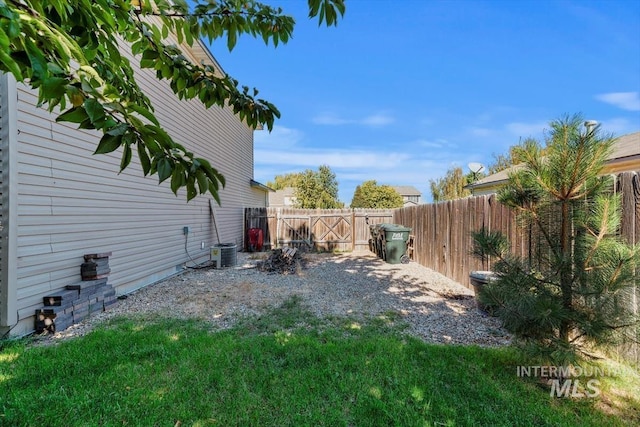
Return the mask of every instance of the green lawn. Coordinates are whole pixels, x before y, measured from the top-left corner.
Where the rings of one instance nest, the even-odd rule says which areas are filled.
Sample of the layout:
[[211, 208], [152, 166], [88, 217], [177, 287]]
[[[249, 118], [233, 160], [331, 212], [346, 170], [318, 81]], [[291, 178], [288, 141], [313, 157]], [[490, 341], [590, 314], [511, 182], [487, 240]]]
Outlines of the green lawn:
[[214, 332], [204, 323], [178, 320], [118, 319], [84, 337], [46, 347], [34, 346], [26, 341], [0, 343], [0, 425], [7, 426], [432, 426], [453, 425], [520, 426], [582, 426], [629, 425], [640, 422], [640, 402], [631, 397], [640, 387], [638, 372], [628, 368], [624, 378], [602, 378], [603, 393], [597, 398], [570, 399], [550, 397], [549, 390], [532, 379], [517, 378], [516, 366], [524, 364], [513, 349], [484, 349], [479, 347], [430, 345], [404, 335], [392, 315], [360, 324], [347, 319], [320, 320], [311, 316], [295, 298], [263, 318], [247, 320], [231, 330]]

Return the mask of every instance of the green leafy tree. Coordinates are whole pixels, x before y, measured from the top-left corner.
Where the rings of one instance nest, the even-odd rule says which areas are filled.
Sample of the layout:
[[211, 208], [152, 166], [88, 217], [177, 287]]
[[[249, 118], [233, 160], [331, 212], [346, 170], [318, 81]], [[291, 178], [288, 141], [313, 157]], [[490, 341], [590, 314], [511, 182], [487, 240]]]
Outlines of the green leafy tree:
[[[292, 35], [294, 19], [276, 8], [251, 0], [191, 1], [169, 0], [0, 0], [0, 71], [13, 74], [16, 80], [37, 91], [39, 104], [59, 114], [56, 120], [77, 123], [79, 128], [97, 130], [103, 135], [95, 150], [96, 154], [122, 150], [121, 171], [130, 164], [134, 151], [138, 154], [144, 175], [157, 174], [160, 182], [169, 179], [174, 193], [185, 186], [188, 200], [207, 191], [219, 202], [218, 192], [225, 179], [206, 159], [198, 158], [162, 129], [149, 99], [139, 87], [130, 61], [121, 53], [120, 44], [126, 42], [140, 67], [154, 70], [158, 79], [167, 80], [176, 96], [181, 99], [198, 99], [206, 106], [229, 106], [239, 118], [251, 126], [265, 125], [270, 130], [280, 113], [272, 103], [257, 97], [258, 91], [238, 84], [231, 76], [219, 74], [213, 66], [191, 62], [171, 38], [175, 36], [179, 44], [193, 46], [200, 37], [212, 41], [225, 37], [228, 49], [233, 49], [239, 36], [246, 35], [260, 38], [267, 44], [286, 43]], [[308, 0], [309, 15], [328, 25], [335, 25], [345, 11], [344, 0]]]
[[465, 175], [461, 167], [455, 167], [450, 169], [449, 169], [444, 177], [434, 180], [430, 180], [430, 186], [432, 197], [434, 202], [457, 199], [471, 195], [470, 191], [467, 190], [463, 187], [471, 182], [470, 175]]
[[493, 267], [498, 279], [487, 285], [480, 294], [480, 299], [496, 312], [523, 347], [553, 362], [567, 363], [588, 350], [589, 345], [612, 343], [621, 336], [619, 332], [638, 322], [629, 299], [634, 282], [634, 270], [640, 261], [640, 247], [631, 247], [620, 240], [616, 233], [620, 225], [619, 198], [612, 191], [612, 182], [608, 176], [601, 176], [602, 169], [611, 151], [614, 138], [602, 133], [599, 127], [584, 131], [581, 116], [577, 115], [552, 122], [545, 151], [532, 140], [514, 150], [524, 166], [511, 174], [508, 184], [498, 192], [499, 201], [515, 210], [523, 226], [531, 229], [534, 242], [531, 258], [526, 259], [510, 254], [508, 238], [500, 234], [481, 231], [475, 234], [476, 255], [490, 256], [497, 261]]
[[362, 208], [385, 209], [399, 208], [403, 206], [403, 198], [393, 187], [386, 185], [377, 185], [376, 180], [369, 180], [356, 187], [351, 204], [351, 208]]
[[510, 150], [509, 154], [493, 154], [493, 161], [488, 167], [488, 173], [489, 175], [497, 173], [510, 167], [514, 165]]
[[289, 187], [293, 187], [293, 188], [297, 187], [302, 173], [288, 173], [290, 174], [279, 175], [275, 176], [273, 181], [269, 181], [266, 185], [271, 188], [275, 190], [280, 190]]
[[296, 207], [308, 209], [330, 209], [341, 208], [345, 205], [338, 200], [338, 184], [335, 173], [332, 172], [329, 166], [323, 165], [316, 171], [309, 169], [301, 173], [296, 187], [295, 188]]

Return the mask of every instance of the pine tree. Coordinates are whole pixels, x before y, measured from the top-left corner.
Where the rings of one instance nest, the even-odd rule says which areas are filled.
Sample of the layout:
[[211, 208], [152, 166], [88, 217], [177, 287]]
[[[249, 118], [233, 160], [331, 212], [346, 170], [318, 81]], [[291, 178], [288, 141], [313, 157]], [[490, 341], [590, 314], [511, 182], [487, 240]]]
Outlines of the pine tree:
[[516, 211], [522, 227], [530, 231], [532, 252], [528, 260], [510, 254], [506, 237], [498, 233], [479, 232], [474, 235], [476, 255], [493, 257], [498, 260], [493, 266], [498, 278], [483, 289], [479, 298], [502, 319], [506, 328], [514, 334], [518, 344], [531, 351], [530, 355], [543, 356], [547, 361], [567, 363], [586, 353], [591, 346], [612, 343], [622, 335], [618, 332], [639, 322], [628, 300], [634, 285], [634, 271], [640, 260], [640, 247], [629, 247], [617, 237], [620, 221], [620, 205], [610, 177], [602, 175], [602, 169], [612, 149], [614, 138], [601, 132], [600, 126], [583, 131], [581, 116], [575, 115], [552, 122], [545, 150], [531, 140], [515, 150], [524, 167], [511, 174], [507, 185], [498, 192], [498, 200]]

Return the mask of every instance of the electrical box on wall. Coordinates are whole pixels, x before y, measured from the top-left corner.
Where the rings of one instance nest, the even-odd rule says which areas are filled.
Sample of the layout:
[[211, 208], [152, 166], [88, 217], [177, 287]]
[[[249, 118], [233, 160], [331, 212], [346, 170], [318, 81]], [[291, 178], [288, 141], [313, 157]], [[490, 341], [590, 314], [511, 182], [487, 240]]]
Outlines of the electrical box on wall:
[[183, 229], [183, 233], [184, 235], [188, 235], [190, 231], [190, 228], [188, 226], [184, 226]]

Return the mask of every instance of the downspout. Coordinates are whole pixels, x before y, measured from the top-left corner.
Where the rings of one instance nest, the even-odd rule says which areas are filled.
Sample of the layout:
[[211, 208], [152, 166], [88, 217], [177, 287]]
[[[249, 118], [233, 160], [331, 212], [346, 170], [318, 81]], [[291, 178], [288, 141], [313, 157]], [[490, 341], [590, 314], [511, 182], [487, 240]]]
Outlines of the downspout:
[[17, 202], [18, 195], [17, 162], [17, 145], [18, 141], [17, 118], [17, 86], [15, 78], [8, 74], [0, 73], [0, 137], [1, 162], [0, 166], [1, 180], [1, 197], [0, 204], [2, 223], [0, 234], [0, 337], [8, 332], [18, 321], [17, 290], [17, 237], [18, 233], [17, 218], [18, 209]]

